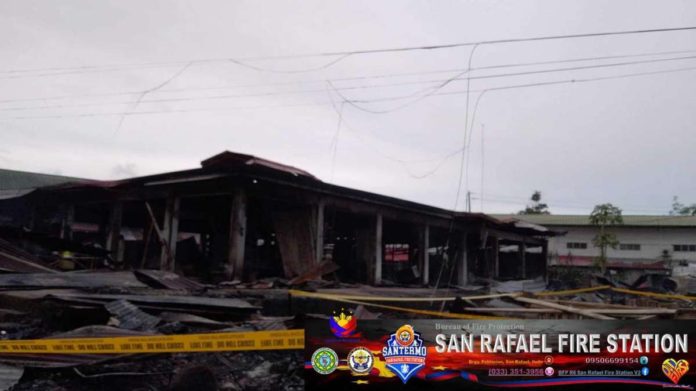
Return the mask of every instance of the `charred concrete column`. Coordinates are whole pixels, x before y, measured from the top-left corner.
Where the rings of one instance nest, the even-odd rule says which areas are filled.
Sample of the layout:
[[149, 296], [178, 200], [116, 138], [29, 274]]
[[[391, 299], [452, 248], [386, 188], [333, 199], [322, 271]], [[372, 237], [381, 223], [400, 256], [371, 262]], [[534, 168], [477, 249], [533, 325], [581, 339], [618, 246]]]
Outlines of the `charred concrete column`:
[[419, 263], [421, 268], [422, 279], [423, 285], [428, 285], [429, 281], [429, 252], [428, 252], [430, 245], [429, 246], [430, 230], [428, 224], [424, 224], [421, 229], [420, 238], [420, 242], [419, 246], [421, 250], [421, 258]]
[[323, 199], [319, 199], [316, 209], [315, 232], [316, 230], [315, 239], [315, 261], [317, 265], [323, 260], [324, 250], [324, 217], [325, 203]]
[[72, 240], [72, 224], [74, 223], [75, 215], [75, 205], [73, 204], [63, 205], [63, 216], [61, 228], [61, 233], [60, 235], [61, 239]]
[[548, 282], [547, 277], [547, 269], [549, 264], [548, 257], [548, 242], [545, 238], [544, 241], [542, 245], [542, 259], [543, 264], [542, 266], [544, 280]]
[[118, 259], [122, 253], [120, 252], [121, 238], [120, 240], [123, 210], [123, 206], [122, 202], [118, 201], [113, 204], [109, 213], [109, 223], [107, 234], [106, 248], [111, 254], [113, 259], [119, 262], [123, 259]]
[[459, 254], [457, 265], [457, 285], [464, 286], [468, 284], [468, 260], [467, 233], [463, 232], [460, 237]]
[[381, 213], [376, 214], [375, 233], [375, 268], [374, 283], [377, 285], [381, 283], [382, 277], [382, 257], [383, 245], [382, 236], [383, 224], [383, 217]]
[[247, 204], [247, 197], [244, 188], [237, 188], [233, 194], [231, 202], [230, 227], [229, 233], [228, 258], [225, 270], [226, 277], [229, 279], [235, 278], [235, 279], [243, 280], [245, 249], [245, 240], [247, 228], [247, 214], [246, 210]]
[[163, 229], [162, 230], [162, 235], [165, 243], [164, 244], [168, 248], [162, 248], [160, 264], [160, 269], [167, 271], [175, 271], [176, 248], [178, 236], [180, 197], [169, 197], [166, 201]]
[[498, 279], [500, 276], [499, 252], [499, 244], [498, 237], [491, 237], [491, 242], [493, 258], [494, 271], [493, 278]]
[[526, 256], [526, 243], [523, 241], [518, 245], [519, 253], [520, 260], [522, 269], [522, 276], [520, 276], [524, 279], [527, 278]]

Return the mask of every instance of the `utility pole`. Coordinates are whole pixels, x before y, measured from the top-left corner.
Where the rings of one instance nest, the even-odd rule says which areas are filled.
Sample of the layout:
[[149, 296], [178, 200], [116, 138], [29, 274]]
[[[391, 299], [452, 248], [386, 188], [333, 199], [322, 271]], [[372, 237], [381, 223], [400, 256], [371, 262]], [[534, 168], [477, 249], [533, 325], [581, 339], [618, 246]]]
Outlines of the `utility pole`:
[[466, 202], [466, 208], [467, 212], [471, 212], [471, 192], [469, 191], [467, 191]]
[[485, 125], [481, 123], [481, 164], [480, 187], [480, 212], [483, 213], [484, 201], [484, 174], [485, 152], [484, 135]]

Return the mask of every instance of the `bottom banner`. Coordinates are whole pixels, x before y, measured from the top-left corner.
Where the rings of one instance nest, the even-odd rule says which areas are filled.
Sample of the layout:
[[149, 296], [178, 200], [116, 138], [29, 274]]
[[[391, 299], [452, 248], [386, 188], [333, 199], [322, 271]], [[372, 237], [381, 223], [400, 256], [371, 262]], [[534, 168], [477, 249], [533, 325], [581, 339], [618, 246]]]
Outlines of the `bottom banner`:
[[696, 321], [641, 321], [563, 320], [358, 320], [349, 314], [341, 314], [326, 321], [308, 320], [305, 331], [305, 377], [307, 390], [438, 389], [554, 388], [567, 389], [607, 388], [627, 390], [665, 388], [692, 389], [696, 379], [692, 366], [696, 366]]

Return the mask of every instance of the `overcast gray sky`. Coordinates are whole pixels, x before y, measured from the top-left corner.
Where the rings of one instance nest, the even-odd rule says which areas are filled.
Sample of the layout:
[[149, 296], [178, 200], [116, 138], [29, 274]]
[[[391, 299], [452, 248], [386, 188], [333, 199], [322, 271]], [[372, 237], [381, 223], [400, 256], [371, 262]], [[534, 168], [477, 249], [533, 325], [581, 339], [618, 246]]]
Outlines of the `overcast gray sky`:
[[[325, 181], [447, 208], [454, 207], [465, 128], [467, 73], [423, 100], [418, 97], [467, 69], [471, 47], [353, 55], [343, 58], [326, 56], [271, 59], [267, 57], [615, 31], [696, 26], [696, 2], [690, 1], [301, 1], [3, 1], [0, 11], [0, 167], [101, 179], [121, 178], [196, 167], [205, 158], [224, 150], [253, 154], [306, 169]], [[632, 214], [666, 214], [675, 194], [684, 202], [696, 202], [696, 69], [696, 64], [696, 54], [696, 31], [658, 33], [487, 45], [476, 48], [470, 74], [469, 119], [473, 121], [467, 172], [458, 206], [463, 209], [466, 190], [472, 191], [472, 211], [513, 212], [520, 209], [533, 190], [541, 190], [554, 213], [588, 213], [596, 203], [612, 202]], [[490, 91], [482, 96], [473, 119], [473, 107], [481, 91], [495, 87], [609, 77], [605, 80]], [[638, 54], [642, 56], [524, 66], [507, 65]], [[482, 76], [590, 66], [586, 69], [486, 78]], [[629, 62], [640, 63], [599, 67], [593, 66]], [[244, 59], [243, 66], [230, 59]]]

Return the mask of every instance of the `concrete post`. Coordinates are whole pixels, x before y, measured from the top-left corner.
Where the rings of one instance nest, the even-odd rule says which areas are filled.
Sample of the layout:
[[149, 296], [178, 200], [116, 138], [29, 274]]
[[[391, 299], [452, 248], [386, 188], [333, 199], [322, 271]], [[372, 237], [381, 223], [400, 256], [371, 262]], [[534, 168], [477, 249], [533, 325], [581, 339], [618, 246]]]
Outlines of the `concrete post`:
[[458, 273], [457, 274], [457, 285], [464, 286], [468, 284], [468, 260], [467, 235], [466, 233], [462, 233], [460, 241], [460, 256], [458, 257], [457, 268]]
[[429, 253], [428, 251], [430, 246], [429, 241], [430, 235], [429, 224], [424, 224], [422, 228], [421, 237], [420, 250], [421, 248], [421, 260], [420, 264], [422, 269], [421, 271], [423, 284], [427, 286], [429, 282]]
[[229, 235], [228, 260], [225, 273], [228, 280], [233, 278], [243, 280], [245, 249], [245, 240], [247, 228], [247, 216], [246, 212], [247, 200], [246, 194], [243, 188], [239, 188], [234, 192], [231, 203], [230, 226]]
[[323, 260], [324, 252], [324, 217], [325, 203], [321, 198], [318, 202], [316, 209], [316, 221], [315, 252], [315, 263], [318, 264]]
[[112, 205], [109, 217], [109, 225], [107, 233], [106, 249], [111, 252], [113, 258], [118, 261], [119, 249], [121, 242], [120, 238], [121, 234], [120, 234], [122, 222], [123, 208], [122, 202], [118, 201]]
[[375, 268], [374, 283], [377, 285], [381, 283], [382, 277], [382, 267], [383, 255], [382, 257], [383, 247], [382, 235], [383, 225], [383, 219], [382, 214], [377, 213], [376, 217], [375, 232]]

